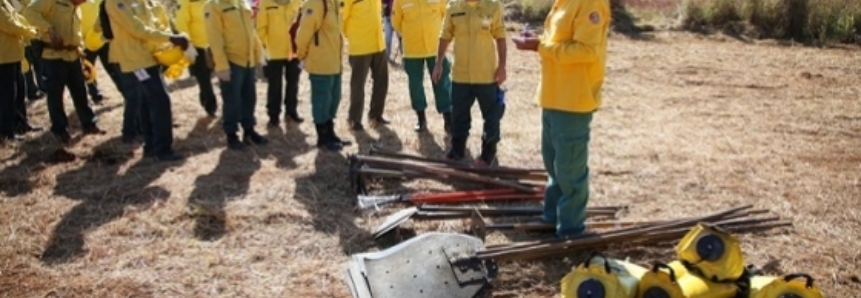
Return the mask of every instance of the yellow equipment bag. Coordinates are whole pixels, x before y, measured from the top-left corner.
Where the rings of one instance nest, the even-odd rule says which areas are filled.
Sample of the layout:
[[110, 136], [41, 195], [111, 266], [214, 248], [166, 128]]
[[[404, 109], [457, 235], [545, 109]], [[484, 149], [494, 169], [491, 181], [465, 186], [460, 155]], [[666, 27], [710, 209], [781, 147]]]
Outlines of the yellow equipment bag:
[[98, 51], [104, 44], [105, 42], [102, 40], [101, 33], [98, 33], [93, 30], [89, 30], [84, 37], [84, 44], [87, 50], [94, 52]]
[[83, 66], [83, 70], [82, 70], [85, 78], [85, 82], [87, 83], [91, 83], [95, 82], [97, 75], [96, 69], [92, 63], [85, 59], [81, 59], [82, 64]]
[[178, 63], [184, 59], [185, 57], [184, 51], [179, 47], [174, 46], [171, 46], [157, 50], [153, 54], [154, 56], [159, 63], [164, 66], [170, 66]]
[[[678, 281], [675, 270], [669, 266], [663, 263], [655, 263], [652, 269], [644, 274], [640, 280], [638, 287], [638, 291], [637, 298], [686, 298]], [[666, 271], [660, 270], [662, 269], [666, 269]]]
[[[820, 291], [814, 284], [814, 280], [811, 276], [801, 273], [787, 275], [781, 278], [772, 276], [756, 276], [751, 279], [750, 283], [751, 287], [748, 297], [751, 298], [825, 298]], [[807, 281], [799, 280], [803, 276]]]
[[640, 278], [649, 270], [637, 265], [620, 260], [608, 259], [598, 253], [593, 253], [587, 260], [562, 279], [561, 292], [561, 298], [635, 298]]
[[741, 277], [744, 272], [744, 257], [738, 240], [732, 235], [719, 228], [704, 223], [700, 223], [686, 234], [676, 247], [677, 256], [679, 260], [688, 264], [700, 271], [701, 275], [710, 279], [718, 281], [734, 281]]
[[730, 298], [735, 297], [738, 293], [739, 289], [736, 283], [728, 282], [716, 282], [697, 274], [696, 272], [689, 271], [681, 261], [674, 261], [667, 265], [675, 274], [679, 285], [682, 291], [683, 297], [690, 298]]

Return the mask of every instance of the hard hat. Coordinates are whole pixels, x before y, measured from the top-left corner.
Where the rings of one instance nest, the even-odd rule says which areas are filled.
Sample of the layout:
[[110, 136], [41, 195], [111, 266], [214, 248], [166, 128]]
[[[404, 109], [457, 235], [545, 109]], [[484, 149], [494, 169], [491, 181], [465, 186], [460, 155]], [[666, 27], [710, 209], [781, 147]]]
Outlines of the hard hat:
[[161, 64], [165, 66], [170, 66], [178, 63], [185, 58], [184, 51], [180, 48], [176, 46], [170, 46], [169, 48], [158, 50], [153, 54], [157, 61]]
[[93, 83], [96, 79], [97, 75], [96, 70], [92, 63], [85, 59], [82, 59], [82, 63], [84, 68], [83, 70], [86, 83]]
[[84, 44], [87, 49], [94, 52], [100, 49], [104, 44], [104, 42], [101, 37], [101, 34], [96, 32], [93, 30], [89, 30], [85, 36]]

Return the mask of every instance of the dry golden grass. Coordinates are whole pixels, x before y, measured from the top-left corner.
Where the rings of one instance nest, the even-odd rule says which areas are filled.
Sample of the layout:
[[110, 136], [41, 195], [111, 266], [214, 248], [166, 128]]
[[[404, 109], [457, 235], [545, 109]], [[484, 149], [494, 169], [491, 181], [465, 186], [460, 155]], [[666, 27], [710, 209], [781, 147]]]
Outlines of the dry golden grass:
[[[391, 126], [352, 137], [345, 129], [343, 116], [337, 120], [337, 132], [360, 143], [339, 154], [314, 149], [315, 134], [310, 123], [267, 131], [272, 143], [243, 152], [226, 151], [219, 121], [205, 121], [193, 87], [172, 91], [176, 150], [192, 156], [181, 164], [164, 165], [141, 159], [141, 149], [125, 147], [118, 141], [123, 101], [103, 75], [100, 86], [112, 97], [97, 109], [108, 135], [84, 138], [70, 150], [79, 158], [71, 162], [54, 162], [55, 143], [49, 135], [32, 135], [22, 146], [1, 148], [0, 180], [0, 297], [350, 297], [339, 267], [351, 254], [385, 248], [415, 233], [438, 231], [461, 232], [467, 228], [458, 221], [413, 222], [376, 242], [368, 234], [388, 213], [365, 215], [353, 211], [355, 198], [349, 189], [345, 156], [378, 142], [389, 148], [440, 157], [447, 146], [443, 134], [419, 136], [411, 130], [415, 115], [409, 109], [405, 73], [392, 68], [387, 113]], [[829, 297], [857, 297], [861, 290], [859, 197], [861, 190], [861, 52], [854, 49], [817, 49], [741, 43], [733, 39], [705, 39], [681, 33], [660, 33], [649, 42], [612, 37], [604, 107], [595, 117], [591, 150], [593, 205], [631, 205], [625, 220], [675, 218], [746, 204], [768, 209], [796, 224], [790, 229], [741, 237], [747, 261], [777, 274], [801, 271], [812, 274]], [[500, 154], [501, 164], [539, 168], [539, 111], [532, 99], [538, 75], [537, 57], [512, 50], [509, 57], [508, 108], [504, 121]], [[489, 297], [557, 297], [561, 277], [586, 256], [579, 253], [540, 261], [504, 263]], [[672, 258], [672, 247], [666, 246], [614, 248], [606, 254], [643, 264]], [[413, 180], [377, 192], [452, 188], [440, 183]], [[44, 99], [30, 105], [32, 123], [48, 125]], [[538, 237], [514, 232], [493, 233], [487, 241], [497, 243]], [[310, 118], [307, 78], [302, 75], [301, 113]], [[258, 120], [266, 122], [264, 83], [258, 84]], [[481, 116], [475, 111], [470, 148], [477, 148]], [[349, 72], [346, 67], [340, 116], [346, 114]], [[430, 117], [433, 132], [442, 130], [440, 117]]]

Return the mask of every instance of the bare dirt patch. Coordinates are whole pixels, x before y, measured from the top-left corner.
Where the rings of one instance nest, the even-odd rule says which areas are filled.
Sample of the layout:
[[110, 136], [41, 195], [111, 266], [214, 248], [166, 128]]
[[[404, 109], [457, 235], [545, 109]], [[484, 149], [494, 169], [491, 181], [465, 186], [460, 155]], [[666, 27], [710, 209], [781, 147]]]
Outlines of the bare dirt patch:
[[[180, 164], [164, 165], [141, 159], [142, 151], [118, 141], [123, 100], [103, 74], [100, 83], [111, 99], [97, 109], [108, 135], [83, 138], [70, 150], [74, 158], [56, 159], [56, 142], [47, 134], [33, 135], [21, 146], [0, 148], [0, 240], [0, 297], [272, 297], [350, 297], [339, 268], [349, 254], [384, 248], [415, 234], [432, 231], [462, 232], [467, 228], [460, 221], [416, 222], [376, 243], [368, 233], [387, 215], [362, 215], [354, 211], [355, 198], [348, 185], [346, 156], [378, 143], [387, 148], [440, 157], [447, 146], [440, 117], [430, 117], [432, 135], [418, 135], [411, 130], [415, 118], [409, 106], [405, 73], [392, 68], [387, 114], [393, 125], [351, 136], [340, 117], [335, 125], [339, 134], [360, 142], [341, 154], [316, 150], [313, 126], [308, 122], [266, 131], [272, 143], [243, 152], [226, 151], [218, 119], [206, 119], [193, 86], [172, 91], [176, 149], [192, 157]], [[604, 106], [594, 120], [591, 153], [593, 205], [630, 205], [625, 220], [676, 218], [748, 203], [795, 222], [793, 229], [741, 236], [748, 261], [776, 274], [802, 271], [812, 274], [829, 297], [855, 297], [860, 292], [858, 240], [861, 235], [861, 210], [861, 52], [854, 49], [813, 49], [658, 31], [650, 40], [612, 37]], [[509, 59], [508, 108], [504, 121], [500, 158], [503, 165], [539, 167], [540, 112], [532, 99], [538, 77], [538, 57], [511, 50]], [[489, 297], [552, 297], [558, 295], [560, 278], [586, 256], [578, 253], [540, 261], [505, 263]], [[673, 258], [671, 245], [613, 248], [607, 254], [643, 264]], [[415, 179], [396, 185], [399, 190], [448, 189], [452, 186]], [[30, 105], [33, 123], [49, 125], [43, 99]], [[494, 233], [487, 240], [494, 243], [538, 237], [514, 232]], [[482, 118], [475, 109], [470, 147], [476, 154]], [[265, 123], [265, 83], [258, 84], [258, 122]], [[307, 79], [303, 75], [300, 112], [310, 118]], [[347, 114], [349, 67], [345, 68], [341, 114]]]

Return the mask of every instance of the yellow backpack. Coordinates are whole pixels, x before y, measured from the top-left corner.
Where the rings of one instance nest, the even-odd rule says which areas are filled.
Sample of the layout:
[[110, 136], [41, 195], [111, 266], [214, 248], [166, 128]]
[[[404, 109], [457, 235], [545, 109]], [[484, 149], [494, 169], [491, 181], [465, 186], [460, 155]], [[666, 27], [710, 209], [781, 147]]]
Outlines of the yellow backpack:
[[[675, 270], [669, 266], [663, 263], [655, 263], [650, 271], [646, 272], [641, 278], [638, 287], [638, 293], [637, 298], [686, 298], [680, 285]], [[666, 269], [666, 271], [660, 270], [662, 269]]]
[[[787, 275], [781, 278], [773, 276], [756, 276], [751, 279], [750, 284], [751, 288], [748, 297], [751, 298], [825, 298], [820, 291], [814, 284], [814, 280], [811, 276], [801, 273]], [[803, 276], [807, 281], [799, 280]]]
[[739, 292], [739, 288], [737, 284], [732, 282], [717, 282], [700, 275], [695, 271], [691, 271], [680, 261], [674, 261], [667, 265], [675, 273], [678, 284], [682, 291], [683, 297], [688, 298], [731, 298], [736, 296]]
[[714, 281], [734, 281], [741, 277], [744, 272], [744, 257], [738, 240], [732, 235], [719, 228], [701, 222], [686, 234], [676, 247], [677, 259], [694, 268], [703, 276]]
[[598, 253], [593, 253], [590, 257], [562, 279], [561, 298], [635, 298], [640, 278], [646, 273], [647, 269], [631, 263], [619, 260], [609, 259]]

